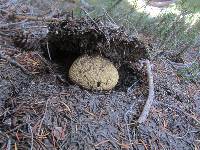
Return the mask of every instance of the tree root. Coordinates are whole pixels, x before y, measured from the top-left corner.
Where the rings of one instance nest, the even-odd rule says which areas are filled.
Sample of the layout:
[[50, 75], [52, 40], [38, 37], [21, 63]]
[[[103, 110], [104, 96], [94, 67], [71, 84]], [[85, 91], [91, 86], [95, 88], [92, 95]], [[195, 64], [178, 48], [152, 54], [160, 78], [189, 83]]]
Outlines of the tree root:
[[147, 60], [141, 63], [145, 63], [147, 68], [148, 83], [149, 87], [149, 91], [148, 98], [141, 114], [137, 122], [140, 124], [145, 122], [147, 118], [150, 111], [150, 109], [154, 99], [154, 90], [153, 75], [151, 69], [151, 65], [149, 60]]

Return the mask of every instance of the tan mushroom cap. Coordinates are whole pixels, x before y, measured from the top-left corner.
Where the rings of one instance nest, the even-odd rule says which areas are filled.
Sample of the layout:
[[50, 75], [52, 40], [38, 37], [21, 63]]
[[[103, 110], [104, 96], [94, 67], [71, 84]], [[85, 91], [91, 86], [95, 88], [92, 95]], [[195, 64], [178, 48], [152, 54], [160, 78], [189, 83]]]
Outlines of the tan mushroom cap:
[[83, 87], [83, 88], [97, 90], [110, 90], [115, 87], [118, 81], [119, 77], [118, 71], [117, 70], [113, 64], [107, 59], [100, 56], [93, 56], [83, 55], [76, 59], [72, 65], [69, 70], [69, 78], [75, 83]]

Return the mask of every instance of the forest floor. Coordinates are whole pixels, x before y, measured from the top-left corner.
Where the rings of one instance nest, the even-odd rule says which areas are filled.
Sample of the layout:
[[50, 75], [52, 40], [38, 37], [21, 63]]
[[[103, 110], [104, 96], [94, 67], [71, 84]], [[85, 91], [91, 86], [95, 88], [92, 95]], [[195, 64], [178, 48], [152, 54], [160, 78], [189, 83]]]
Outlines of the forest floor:
[[[24, 66], [32, 71], [33, 63], [35, 68], [39, 66], [39, 70], [34, 70], [36, 74], [26, 74], [19, 68], [2, 59], [0, 61], [0, 149], [29, 149], [27, 148], [37, 149], [132, 149], [146, 150], [151, 149], [196, 150], [200, 149], [200, 82], [188, 82], [178, 74], [177, 69], [185, 64], [174, 62], [163, 57], [156, 58], [151, 61], [154, 80], [155, 92], [155, 97], [147, 121], [139, 125], [135, 122], [140, 115], [147, 98], [148, 86], [141, 85], [136, 82], [130, 83], [132, 87], [123, 87], [123, 90], [114, 90], [107, 92], [97, 92], [85, 90], [75, 85], [70, 84], [66, 80], [67, 73], [63, 72], [63, 68], [56, 63], [46, 60], [48, 65], [39, 59], [46, 58], [36, 52], [22, 52], [18, 49], [7, 49], [1, 48], [0, 51], [11, 57], [16, 56], [18, 62], [24, 62]], [[185, 63], [189, 63], [194, 56], [198, 54], [197, 50], [190, 50], [183, 59]], [[0, 44], [4, 44], [5, 39], [0, 36]], [[40, 61], [39, 65], [37, 60]]]

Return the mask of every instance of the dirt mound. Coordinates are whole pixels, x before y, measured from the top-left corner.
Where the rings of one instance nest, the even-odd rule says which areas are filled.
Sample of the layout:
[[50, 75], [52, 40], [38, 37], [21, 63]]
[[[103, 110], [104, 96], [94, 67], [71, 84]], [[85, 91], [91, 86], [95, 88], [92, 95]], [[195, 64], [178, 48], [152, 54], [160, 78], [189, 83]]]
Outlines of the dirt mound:
[[51, 23], [49, 26], [49, 31], [46, 38], [41, 43], [44, 54], [47, 58], [57, 63], [65, 68], [67, 73], [72, 64], [76, 58], [83, 54], [92, 55], [100, 55], [110, 60], [115, 66], [118, 69], [120, 77], [116, 90], [125, 90], [132, 85], [134, 81], [143, 82], [145, 78], [144, 73], [138, 68], [139, 60], [147, 59], [149, 58], [148, 51], [151, 49], [150, 46], [146, 45], [137, 38], [130, 35], [128, 33], [124, 28], [110, 22], [108, 22], [102, 19], [93, 19], [89, 17], [82, 18], [80, 19], [76, 19], [71, 17], [61, 22], [55, 23]]
[[47, 36], [49, 54], [53, 60], [61, 61], [60, 59], [65, 57], [71, 54], [71, 55], [90, 54], [96, 54], [94, 53], [100, 54], [109, 59], [114, 63], [118, 63], [128, 61], [133, 61], [135, 62], [139, 60], [148, 58], [148, 50], [142, 42], [137, 39], [137, 37], [133, 37], [132, 35], [128, 35], [128, 32], [122, 27], [116, 25], [109, 22], [106, 22], [100, 19], [83, 18], [79, 19], [74, 19], [70, 18], [60, 23], [50, 24], [49, 27], [49, 32]]

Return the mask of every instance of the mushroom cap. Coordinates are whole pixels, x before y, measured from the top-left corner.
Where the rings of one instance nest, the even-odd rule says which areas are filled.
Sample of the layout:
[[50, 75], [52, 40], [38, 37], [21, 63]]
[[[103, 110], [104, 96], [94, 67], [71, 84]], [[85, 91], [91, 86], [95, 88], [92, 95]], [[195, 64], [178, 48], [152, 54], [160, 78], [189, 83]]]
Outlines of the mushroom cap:
[[69, 70], [69, 76], [70, 80], [86, 89], [93, 90], [110, 90], [116, 86], [117, 82], [118, 82], [119, 76], [118, 72], [115, 66], [109, 60], [98, 55], [96, 56], [92, 56], [84, 55], [82, 56], [81, 56], [75, 60]]

